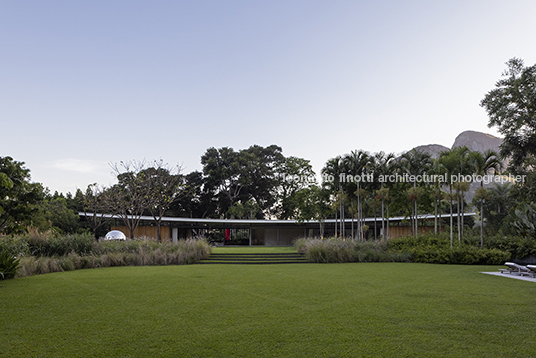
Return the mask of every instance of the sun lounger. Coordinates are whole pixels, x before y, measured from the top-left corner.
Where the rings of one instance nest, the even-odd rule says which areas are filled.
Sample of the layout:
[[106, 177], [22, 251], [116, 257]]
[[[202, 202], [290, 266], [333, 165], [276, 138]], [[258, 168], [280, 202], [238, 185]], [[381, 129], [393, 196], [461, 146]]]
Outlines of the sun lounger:
[[528, 276], [534, 278], [536, 277], [536, 265], [527, 265], [526, 268], [530, 270], [527, 272], [521, 272], [521, 275], [524, 276]]
[[500, 269], [500, 272], [503, 273], [513, 274], [518, 275], [522, 275], [522, 273], [530, 273], [531, 271], [530, 269], [524, 266], [516, 264], [516, 263], [509, 262], [505, 262], [504, 266], [507, 266], [507, 269]]

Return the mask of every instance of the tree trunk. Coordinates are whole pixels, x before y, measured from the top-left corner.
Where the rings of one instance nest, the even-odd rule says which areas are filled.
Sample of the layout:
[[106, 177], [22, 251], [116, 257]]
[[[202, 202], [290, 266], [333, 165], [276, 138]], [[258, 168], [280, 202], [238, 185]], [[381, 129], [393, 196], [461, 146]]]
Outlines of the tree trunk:
[[458, 235], [459, 243], [461, 243], [461, 235], [460, 218], [460, 198], [458, 195], [457, 202], [457, 223]]
[[377, 240], [377, 235], [376, 231], [377, 227], [376, 218], [377, 217], [376, 212], [376, 208], [374, 208], [374, 239]]
[[418, 235], [418, 218], [417, 201], [417, 194], [416, 187], [416, 183], [414, 180], [414, 189], [415, 201], [414, 205], [415, 219], [415, 237], [419, 236]]
[[337, 214], [337, 210], [335, 210], [335, 238], [339, 237], [337, 235], [338, 225]]
[[385, 224], [384, 207], [384, 201], [382, 197], [381, 207], [382, 223], [382, 238], [385, 238], [386, 235], [385, 230]]
[[449, 191], [450, 193], [449, 201], [450, 207], [450, 243], [451, 249], [453, 246], [453, 220], [452, 201], [452, 189], [451, 187]]
[[437, 199], [435, 199], [434, 206], [434, 232], [435, 234], [439, 233], [437, 231]]
[[[481, 245], [481, 249], [483, 249], [483, 219], [484, 221], [483, 214], [483, 198], [481, 198], [480, 203], [480, 220], [481, 218], [480, 227], [480, 233]], [[483, 184], [481, 180], [481, 188], [483, 188]]]
[[159, 220], [156, 221], [157, 235], [157, 240], [160, 244], [162, 242], [161, 235], [161, 221]]
[[386, 226], [387, 234], [386, 236], [388, 240], [390, 238], [390, 234], [389, 225], [390, 225], [389, 220], [389, 205], [388, 203], [386, 208], [387, 218], [387, 228]]

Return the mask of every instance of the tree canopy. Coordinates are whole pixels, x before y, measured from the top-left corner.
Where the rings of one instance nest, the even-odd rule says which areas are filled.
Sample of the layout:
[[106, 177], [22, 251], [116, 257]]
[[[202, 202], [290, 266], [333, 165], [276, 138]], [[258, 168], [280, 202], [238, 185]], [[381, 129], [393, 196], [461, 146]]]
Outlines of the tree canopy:
[[501, 147], [501, 156], [511, 158], [510, 167], [515, 172], [519, 172], [529, 160], [534, 161], [536, 150], [536, 65], [525, 67], [522, 59], [512, 58], [507, 63], [507, 70], [502, 74], [502, 78], [496, 83], [495, 88], [487, 93], [481, 102], [481, 106], [485, 108], [489, 117], [488, 127], [496, 127], [504, 137]]
[[9, 234], [23, 232], [29, 224], [30, 225], [34, 214], [39, 210], [38, 204], [44, 199], [44, 189], [39, 183], [30, 183], [30, 170], [24, 167], [24, 162], [15, 161], [12, 157], [7, 156], [5, 157], [0, 157], [0, 233]]

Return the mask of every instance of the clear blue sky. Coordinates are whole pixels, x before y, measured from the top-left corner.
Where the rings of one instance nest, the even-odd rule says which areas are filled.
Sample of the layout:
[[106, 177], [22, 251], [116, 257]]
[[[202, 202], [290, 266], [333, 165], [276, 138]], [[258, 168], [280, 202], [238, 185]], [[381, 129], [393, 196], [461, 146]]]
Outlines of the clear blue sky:
[[486, 112], [478, 104], [499, 78], [509, 58], [520, 57], [529, 65], [536, 64], [536, 0], [366, 1], [72, 1], [33, 1], [0, 1], [0, 156], [8, 155], [27, 164], [33, 180], [64, 193], [86, 188], [92, 181], [106, 186], [114, 183], [109, 162], [162, 159], [171, 165], [182, 164], [185, 173], [201, 169], [200, 158], [207, 148], [228, 146], [238, 150], [254, 145], [281, 145], [284, 155], [309, 159], [318, 173], [328, 159], [358, 149], [399, 153], [418, 145], [434, 143], [451, 146], [456, 136], [465, 129], [497, 134], [487, 127]]

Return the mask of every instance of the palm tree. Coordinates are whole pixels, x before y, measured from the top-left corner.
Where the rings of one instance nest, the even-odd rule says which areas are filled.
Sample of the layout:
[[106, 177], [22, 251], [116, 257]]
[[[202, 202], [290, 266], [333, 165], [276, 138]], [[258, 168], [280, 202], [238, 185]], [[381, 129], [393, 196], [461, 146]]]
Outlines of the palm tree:
[[[392, 174], [394, 167], [394, 161], [395, 157], [393, 153], [389, 153], [387, 154], [382, 151], [375, 154], [371, 157], [371, 165], [376, 178], [385, 178], [386, 175]], [[381, 201], [382, 230], [384, 238], [386, 234], [385, 227], [385, 203], [386, 205], [385, 197], [386, 191], [383, 189], [387, 189], [387, 193], [389, 188], [384, 188], [384, 180], [380, 180], [380, 187], [377, 193], [378, 196]]]
[[461, 237], [463, 237], [464, 217], [464, 209], [465, 193], [469, 192], [470, 186], [470, 182], [464, 181], [459, 181], [452, 184], [456, 191], [457, 208], [458, 224], [458, 234], [459, 242], [461, 242]]
[[453, 246], [453, 213], [452, 202], [454, 197], [452, 191], [453, 187], [453, 183], [452, 179], [456, 171], [458, 166], [458, 162], [457, 158], [456, 153], [451, 150], [446, 150], [439, 154], [438, 162], [440, 166], [442, 171], [447, 174], [447, 181], [449, 188], [449, 192], [446, 196], [449, 202], [450, 210], [450, 243], [451, 249]]
[[[479, 176], [483, 176], [487, 175], [490, 171], [497, 172], [501, 170], [502, 164], [498, 157], [497, 152], [490, 150], [488, 150], [483, 153], [478, 152], [474, 151], [469, 154], [469, 159], [473, 169], [474, 173]], [[483, 248], [483, 204], [485, 196], [483, 185], [483, 179], [480, 182], [481, 195], [480, 193], [480, 217], [481, 221], [480, 228], [481, 244], [481, 248]]]
[[[455, 147], [454, 151], [458, 154], [459, 158], [459, 173], [462, 175], [468, 175], [473, 173], [472, 167], [471, 163], [469, 159], [469, 154], [472, 152], [465, 146]], [[458, 216], [461, 221], [461, 226], [458, 228], [461, 232], [461, 237], [463, 237], [464, 225], [464, 209], [465, 195], [469, 190], [470, 182], [462, 181], [458, 186], [460, 196], [459, 201], [461, 209], [458, 210]]]
[[[343, 161], [348, 174], [354, 177], [359, 176], [365, 173], [369, 166], [370, 160], [370, 155], [366, 151], [360, 150], [355, 150], [345, 156]], [[358, 228], [358, 233], [361, 240], [363, 237], [363, 222], [362, 224], [363, 217], [361, 201], [361, 184], [360, 180], [356, 180], [355, 183], [350, 182], [346, 182], [345, 185], [348, 189], [355, 186], [358, 188], [355, 190], [348, 190], [348, 193], [355, 193], [357, 197], [357, 206]]]
[[[438, 181], [434, 181], [434, 186], [432, 195], [434, 200], [434, 233], [437, 234], [438, 232], [438, 205], [444, 198], [444, 194], [441, 188], [441, 181], [437, 180]], [[437, 175], [439, 176], [444, 175], [444, 171], [439, 161], [434, 159], [432, 166], [431, 171], [433, 175]]]
[[[406, 173], [412, 175], [416, 176], [425, 174], [431, 168], [432, 164], [432, 160], [430, 154], [414, 149], [410, 151], [403, 154], [400, 161], [402, 170]], [[416, 179], [413, 182], [413, 189], [410, 196], [414, 202], [413, 209], [414, 213], [414, 217], [412, 230], [415, 236], [417, 236], [418, 225], [418, 193]]]
[[[325, 176], [329, 176], [333, 177], [333, 181], [325, 181], [324, 184], [332, 193], [339, 197], [338, 201], [341, 220], [341, 238], [343, 234], [343, 206], [342, 193], [343, 195], [342, 187], [340, 179], [340, 174], [343, 173], [343, 159], [340, 155], [327, 161], [324, 167], [321, 172]], [[335, 210], [335, 236], [337, 236], [337, 213]]]

